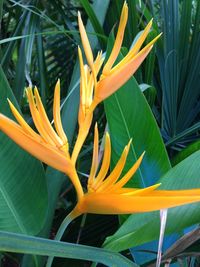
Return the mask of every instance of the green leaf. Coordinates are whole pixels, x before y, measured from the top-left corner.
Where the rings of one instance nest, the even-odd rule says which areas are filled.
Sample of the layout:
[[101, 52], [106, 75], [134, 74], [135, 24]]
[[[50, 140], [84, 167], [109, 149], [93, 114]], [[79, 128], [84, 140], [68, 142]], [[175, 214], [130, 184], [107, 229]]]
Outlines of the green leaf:
[[121, 255], [117, 253], [113, 253], [109, 251], [103, 249], [81, 245], [74, 244], [63, 242], [56, 241], [35, 237], [30, 236], [11, 233], [4, 232], [0, 231], [0, 251], [31, 254], [46, 256], [55, 256], [65, 258], [81, 259], [84, 260], [99, 262], [106, 265], [115, 267], [119, 266], [128, 267], [137, 267], [137, 265]]
[[[105, 36], [103, 28], [100, 23], [98, 18], [95, 13], [94, 10], [90, 4], [88, 0], [80, 0], [81, 4], [85, 10], [90, 20], [95, 31], [98, 35], [97, 36], [100, 44], [105, 45], [105, 39], [102, 39], [100, 36], [100, 35]], [[99, 10], [103, 9], [101, 8], [105, 9], [105, 5], [108, 5], [109, 1], [105, 1], [103, 2], [101, 1], [97, 1], [99, 6]], [[108, 3], [105, 3], [106, 2]]]
[[[108, 238], [105, 243], [105, 247], [114, 251], [119, 251], [124, 250], [128, 248], [137, 246], [156, 239], [159, 237], [159, 227], [160, 221], [159, 216], [159, 212], [153, 212], [151, 213], [135, 214], [129, 217], [127, 220], [114, 235]], [[158, 181], [162, 184], [160, 189], [171, 190], [185, 189], [198, 188], [200, 187], [200, 181], [199, 177], [200, 169], [200, 151], [197, 151], [170, 170]], [[186, 205], [180, 207], [168, 209], [168, 214], [167, 223], [166, 227], [165, 232], [167, 234], [178, 232], [189, 226], [199, 223], [200, 217], [200, 213], [199, 203], [194, 204]]]
[[173, 166], [177, 164], [183, 160], [184, 159], [191, 155], [193, 153], [199, 150], [200, 150], [200, 140], [198, 141], [197, 141], [191, 144], [187, 147], [179, 152], [172, 160], [172, 164]]
[[[10, 231], [33, 234], [37, 234], [43, 225], [46, 213], [47, 201], [47, 190], [43, 167], [40, 162], [33, 158], [11, 141], [11, 140], [1, 132], [0, 137], [0, 211], [0, 229]], [[7, 97], [13, 101], [16, 104], [15, 100], [8, 83], [1, 68], [0, 69], [0, 88], [1, 86], [0, 96], [1, 102], [0, 109], [3, 114], [10, 116], [9, 108], [7, 101]]]
[[165, 172], [169, 170], [170, 165], [166, 151], [157, 125], [150, 108], [135, 79], [131, 78], [123, 87], [105, 101], [105, 109], [109, 127], [112, 143], [112, 148], [113, 162], [116, 163], [119, 158], [124, 147], [132, 137], [133, 140], [125, 168], [126, 172], [133, 164], [143, 151], [147, 151], [140, 168], [137, 172], [131, 184], [134, 186], [147, 186], [155, 183]]

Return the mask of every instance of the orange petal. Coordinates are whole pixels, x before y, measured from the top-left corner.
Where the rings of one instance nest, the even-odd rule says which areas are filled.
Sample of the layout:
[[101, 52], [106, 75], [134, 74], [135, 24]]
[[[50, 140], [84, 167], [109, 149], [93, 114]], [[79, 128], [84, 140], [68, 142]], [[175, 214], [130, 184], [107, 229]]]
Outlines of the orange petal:
[[120, 195], [97, 193], [89, 193], [84, 196], [78, 204], [79, 210], [86, 213], [103, 214], [126, 214], [146, 212], [158, 210], [166, 208], [169, 208], [187, 204], [200, 201], [200, 188], [197, 194], [192, 196], [190, 195], [183, 195], [179, 194], [179, 191], [176, 191], [177, 195], [175, 196], [161, 196], [163, 195], [157, 196], [132, 196]]

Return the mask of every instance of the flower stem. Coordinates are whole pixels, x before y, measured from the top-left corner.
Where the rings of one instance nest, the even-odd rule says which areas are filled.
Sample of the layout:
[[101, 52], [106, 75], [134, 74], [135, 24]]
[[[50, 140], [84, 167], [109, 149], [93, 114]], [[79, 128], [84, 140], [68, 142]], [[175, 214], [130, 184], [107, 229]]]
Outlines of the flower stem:
[[[65, 218], [61, 224], [55, 237], [55, 240], [60, 241], [66, 229], [71, 222], [73, 220], [77, 217], [81, 215], [81, 212], [76, 209], [76, 206], [72, 211], [72, 212], [68, 214], [66, 218]], [[46, 267], [51, 267], [53, 262], [54, 257], [49, 257], [47, 261]]]

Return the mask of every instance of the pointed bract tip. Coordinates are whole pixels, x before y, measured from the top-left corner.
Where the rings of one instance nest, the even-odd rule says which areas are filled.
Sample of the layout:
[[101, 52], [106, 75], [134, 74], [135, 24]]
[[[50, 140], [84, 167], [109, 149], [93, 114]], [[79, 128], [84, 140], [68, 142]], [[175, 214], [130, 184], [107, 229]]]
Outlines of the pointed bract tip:
[[141, 158], [142, 156], [143, 158], [146, 153], [146, 151], [142, 151], [144, 152], [141, 154]]
[[123, 8], [128, 8], [128, 5], [126, 0], [125, 0], [123, 6]]
[[96, 121], [95, 126], [95, 131], [98, 131], [98, 125]]
[[10, 100], [11, 99], [7, 98], [8, 103], [11, 110], [12, 110], [13, 106], [15, 108], [13, 104]]
[[152, 28], [151, 27], [153, 23], [153, 17], [148, 23], [146, 27], [146, 28], [148, 27]]
[[105, 135], [106, 139], [110, 139], [110, 136], [108, 132], [106, 132]]
[[127, 149], [127, 153], [129, 151], [131, 143], [132, 143], [132, 138], [131, 138], [125, 148]]
[[59, 77], [55, 86], [55, 93], [58, 92], [56, 93], [60, 94], [60, 80]]
[[132, 138], [131, 137], [128, 143], [129, 147], [130, 146], [132, 142]]
[[27, 87], [26, 89], [25, 87], [25, 92], [28, 97], [29, 91], [30, 93], [32, 91], [32, 87]]
[[37, 87], [35, 85], [34, 90], [34, 94], [40, 95], [39, 94]]

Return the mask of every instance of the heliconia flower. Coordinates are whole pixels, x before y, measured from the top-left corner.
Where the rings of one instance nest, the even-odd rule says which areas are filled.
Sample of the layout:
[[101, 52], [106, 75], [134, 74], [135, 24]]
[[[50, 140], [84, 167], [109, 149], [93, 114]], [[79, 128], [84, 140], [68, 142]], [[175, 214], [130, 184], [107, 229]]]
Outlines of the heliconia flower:
[[72, 157], [73, 164], [75, 164], [79, 153], [90, 128], [93, 116], [93, 112], [97, 105], [116, 91], [132, 76], [152, 49], [153, 45], [160, 36], [159, 35], [155, 38], [141, 50], [140, 49], [148, 34], [152, 25], [152, 19], [148, 24], [134, 45], [129, 52], [117, 65], [113, 66], [119, 54], [121, 47], [128, 16], [128, 7], [125, 1], [123, 7], [118, 30], [115, 42], [111, 53], [103, 69], [99, 79], [97, 77], [103, 63], [104, 59], [102, 56], [102, 52], [99, 52], [95, 60], [92, 51], [81, 17], [80, 12], [78, 12], [78, 22], [81, 39], [88, 65], [83, 63], [83, 59], [81, 49], [78, 47], [78, 53], [79, 57], [81, 78], [80, 79], [80, 101], [78, 121], [79, 121], [79, 131], [75, 145], [75, 149], [73, 150]]
[[92, 166], [88, 180], [88, 187], [87, 185], [88, 192], [81, 197], [74, 211], [75, 214], [89, 213], [102, 214], [125, 214], [145, 212], [158, 210], [166, 208], [169, 208], [194, 202], [200, 201], [200, 189], [182, 190], [176, 190], [172, 191], [168, 190], [155, 190], [161, 185], [158, 184], [142, 189], [124, 187], [139, 168], [143, 158], [144, 152], [136, 162], [121, 179], [120, 176], [125, 165], [131, 142], [126, 146], [117, 164], [110, 174], [106, 176], [110, 166], [111, 148], [109, 135], [106, 133], [105, 144], [105, 149], [101, 168], [97, 174], [98, 166], [98, 145], [99, 139], [97, 125], [95, 131]]
[[74, 185], [77, 191], [78, 195], [82, 195], [82, 188], [79, 180], [76, 173], [74, 166], [71, 161], [68, 149], [68, 141], [62, 126], [60, 115], [60, 82], [59, 79], [55, 87], [53, 110], [54, 125], [56, 130], [53, 128], [48, 118], [36, 87], [32, 91], [32, 88], [27, 88], [26, 92], [32, 117], [35, 125], [38, 131], [38, 133], [33, 130], [26, 122], [11, 102], [12, 101], [8, 100], [11, 110], [18, 124], [12, 120], [8, 118], [2, 114], [0, 114], [0, 129], [7, 135], [16, 143], [31, 154], [40, 160], [58, 170], [65, 173], [71, 178]]
[[142, 33], [139, 37], [134, 45], [130, 50], [128, 54], [117, 64], [113, 68], [113, 64], [114, 64], [119, 54], [122, 45], [124, 34], [125, 28], [127, 23], [128, 15], [128, 7], [126, 1], [124, 3], [120, 19], [119, 26], [115, 42], [113, 48], [109, 57], [102, 71], [99, 81], [96, 81], [96, 71], [94, 65], [94, 59], [92, 51], [81, 17], [80, 13], [78, 13], [78, 17], [79, 29], [84, 50], [89, 67], [93, 77], [95, 86], [94, 90], [93, 103], [89, 105], [94, 109], [97, 104], [107, 98], [117, 90], [124, 84], [128, 81], [128, 80], [136, 71], [152, 49], [153, 45], [157, 40], [161, 34], [156, 37], [141, 50], [140, 49], [146, 38], [151, 28], [152, 24], [152, 19], [148, 24]]

